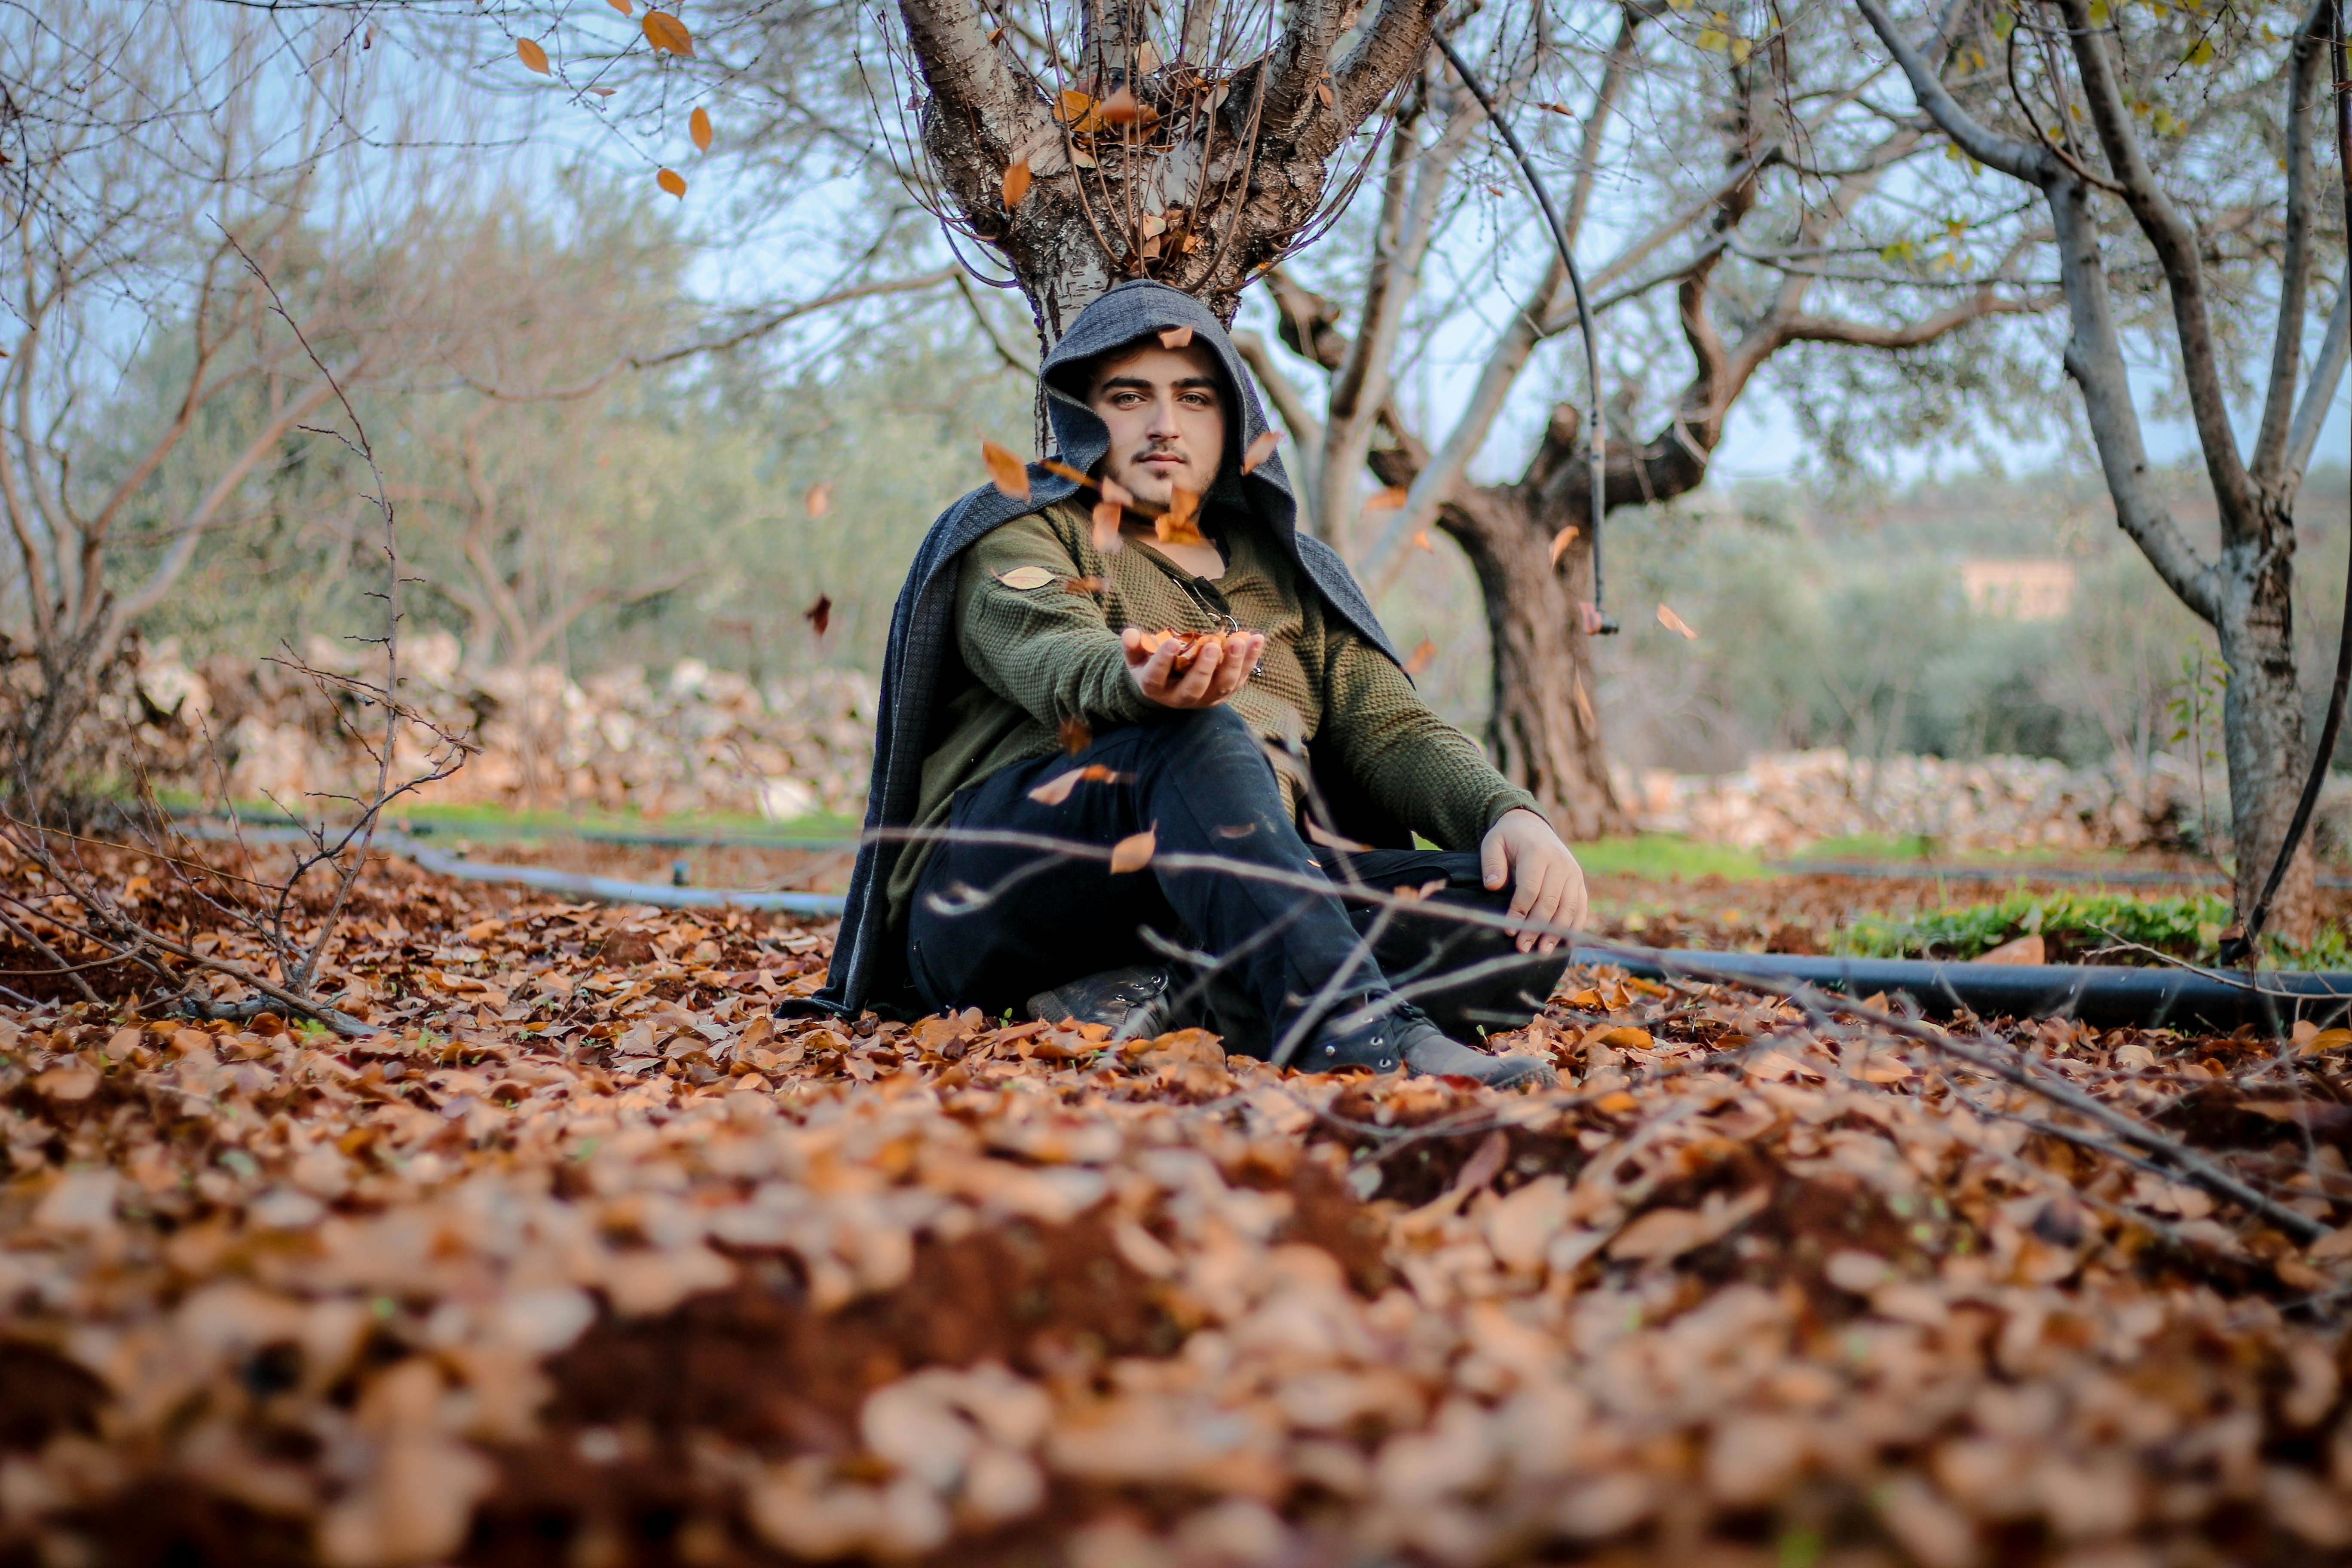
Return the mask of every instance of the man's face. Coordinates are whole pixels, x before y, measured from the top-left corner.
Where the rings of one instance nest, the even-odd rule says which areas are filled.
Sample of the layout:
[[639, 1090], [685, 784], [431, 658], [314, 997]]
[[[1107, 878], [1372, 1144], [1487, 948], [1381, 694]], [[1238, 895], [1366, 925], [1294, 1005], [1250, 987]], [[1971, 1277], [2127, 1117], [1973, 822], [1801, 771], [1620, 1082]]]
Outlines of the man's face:
[[1144, 501], [1166, 507], [1175, 488], [1205, 496], [1216, 478], [1223, 451], [1225, 417], [1215, 359], [1205, 348], [1194, 343], [1178, 351], [1152, 345], [1126, 358], [1108, 361], [1097, 370], [1088, 402], [1108, 428], [1110, 440], [1103, 472]]

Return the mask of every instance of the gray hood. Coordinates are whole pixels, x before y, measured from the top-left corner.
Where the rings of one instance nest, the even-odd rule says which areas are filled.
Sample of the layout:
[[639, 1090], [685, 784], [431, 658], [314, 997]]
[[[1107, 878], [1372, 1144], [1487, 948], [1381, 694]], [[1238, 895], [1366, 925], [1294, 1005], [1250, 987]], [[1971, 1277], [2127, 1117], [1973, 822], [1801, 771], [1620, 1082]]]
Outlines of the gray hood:
[[[879, 696], [874, 762], [863, 837], [825, 988], [806, 1005], [835, 1015], [854, 1015], [870, 1003], [894, 1005], [905, 988], [900, 940], [887, 930], [886, 887], [905, 842], [892, 833], [911, 824], [943, 676], [956, 660], [953, 607], [961, 554], [972, 542], [1007, 521], [1047, 509], [1080, 488], [1032, 462], [1028, 500], [1008, 497], [991, 484], [969, 492], [939, 517], [916, 555], [894, 611]], [[1297, 529], [1297, 501], [1277, 452], [1245, 476], [1239, 473], [1239, 455], [1270, 427], [1254, 384], [1222, 321], [1193, 297], [1153, 280], [1122, 282], [1089, 304], [1042, 363], [1041, 376], [1059, 459], [1077, 471], [1091, 472], [1108, 451], [1108, 431], [1086, 403], [1078, 381], [1094, 358], [1174, 327], [1189, 327], [1222, 364], [1237, 419], [1228, 420], [1226, 457], [1207, 503], [1248, 511], [1283, 544], [1331, 611], [1390, 659], [1402, 663], [1353, 575], [1334, 550]]]

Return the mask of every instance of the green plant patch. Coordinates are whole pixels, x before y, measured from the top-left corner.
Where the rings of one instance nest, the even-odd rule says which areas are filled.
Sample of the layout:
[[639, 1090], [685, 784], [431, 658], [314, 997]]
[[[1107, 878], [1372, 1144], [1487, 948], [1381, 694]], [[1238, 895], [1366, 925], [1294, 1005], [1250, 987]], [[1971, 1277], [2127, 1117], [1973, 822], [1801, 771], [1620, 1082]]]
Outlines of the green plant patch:
[[[2152, 897], [2105, 892], [2030, 894], [2018, 891], [1997, 902], [1953, 906], [1899, 920], [1860, 915], [1834, 933], [1832, 951], [1853, 956], [1969, 960], [2015, 938], [2040, 933], [2049, 963], [2156, 963], [2167, 956], [2207, 964], [2217, 961], [2221, 932], [2231, 919], [2229, 900], [2221, 894]], [[2273, 967], [2300, 969], [2343, 968], [2352, 957], [2344, 931], [2326, 926], [2308, 946], [2297, 948], [2266, 937], [2265, 960]]]
[[1692, 879], [1711, 875], [1737, 880], [1769, 877], [1773, 873], [1754, 852], [1727, 846], [1696, 842], [1675, 835], [1648, 834], [1581, 842], [1571, 848], [1587, 873], [1671, 879]]

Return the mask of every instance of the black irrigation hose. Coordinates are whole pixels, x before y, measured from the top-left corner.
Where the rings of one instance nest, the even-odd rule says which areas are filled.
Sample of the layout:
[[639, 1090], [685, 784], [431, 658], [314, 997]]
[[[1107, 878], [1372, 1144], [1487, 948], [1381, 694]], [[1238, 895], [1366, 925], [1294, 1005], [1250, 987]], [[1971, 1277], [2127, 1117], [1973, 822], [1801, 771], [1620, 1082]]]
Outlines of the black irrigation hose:
[[[2336, 671], [2321, 733], [2294, 816], [2261, 893], [2241, 924], [2241, 932], [2224, 939], [2221, 956], [2224, 964], [2249, 964], [2274, 900], [2313, 816], [2342, 726], [2348, 687], [2352, 687], [2352, 559], [2347, 559], [2347, 581]], [[2346, 212], [2352, 213], [2352, 92], [2346, 77], [2344, 7], [2341, 0], [2334, 5], [2327, 47], [2335, 111], [2335, 131]]]
[[1600, 634], [1613, 634], [1621, 628], [1606, 613], [1601, 547], [1601, 528], [1605, 501], [1605, 449], [1601, 368], [1595, 327], [1585, 287], [1562, 221], [1526, 150], [1481, 83], [1448, 39], [1433, 29], [1432, 39], [1486, 114], [1517, 163], [1543, 215], [1570, 284], [1585, 346], [1591, 397], [1588, 428], [1590, 527], [1593, 574], [1593, 605]]

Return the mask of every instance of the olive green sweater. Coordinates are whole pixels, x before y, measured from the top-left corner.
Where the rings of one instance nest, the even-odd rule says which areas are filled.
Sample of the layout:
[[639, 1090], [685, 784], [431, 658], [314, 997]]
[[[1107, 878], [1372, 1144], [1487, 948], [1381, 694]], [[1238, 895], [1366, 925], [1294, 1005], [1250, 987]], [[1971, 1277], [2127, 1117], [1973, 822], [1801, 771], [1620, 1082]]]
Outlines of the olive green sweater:
[[[1094, 549], [1087, 508], [1068, 501], [998, 527], [967, 550], [958, 584], [955, 626], [969, 683], [944, 688], [933, 747], [925, 760], [915, 826], [934, 829], [948, 822], [955, 792], [1010, 764], [1056, 752], [1061, 723], [1073, 716], [1097, 731], [1165, 712], [1144, 697], [1127, 668], [1119, 630], [1195, 631], [1222, 627], [1224, 616], [1267, 638], [1259, 670], [1228, 700], [1253, 731], [1270, 741], [1327, 746], [1381, 808], [1443, 848], [1471, 849], [1505, 812], [1536, 804], [1496, 772], [1473, 741], [1430, 710], [1399, 667], [1328, 612], [1317, 593], [1301, 593], [1297, 571], [1281, 547], [1246, 521], [1227, 528], [1223, 541], [1228, 567], [1221, 579], [1199, 579], [1149, 545], [1132, 541], [1108, 556]], [[891, 923], [901, 926], [932, 845], [919, 838], [896, 862], [887, 889]], [[1276, 764], [1295, 816], [1302, 784]]]

